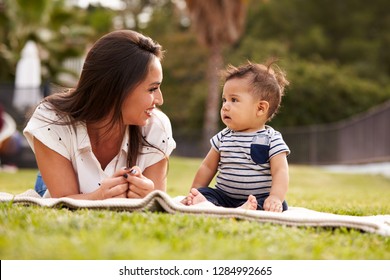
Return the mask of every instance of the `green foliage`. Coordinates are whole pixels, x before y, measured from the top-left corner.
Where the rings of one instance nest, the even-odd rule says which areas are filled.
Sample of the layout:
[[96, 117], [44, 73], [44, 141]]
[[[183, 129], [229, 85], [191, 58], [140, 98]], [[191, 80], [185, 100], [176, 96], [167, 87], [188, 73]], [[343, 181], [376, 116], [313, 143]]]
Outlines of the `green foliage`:
[[164, 104], [162, 108], [166, 114], [170, 117], [175, 136], [180, 137], [193, 137], [196, 132], [202, 125], [204, 107], [204, 103], [207, 93], [207, 84], [205, 80], [207, 61], [207, 51], [203, 47], [199, 46], [194, 34], [182, 27], [178, 18], [173, 15], [172, 3], [168, 1], [166, 5], [160, 6], [153, 11], [153, 15], [147, 28], [143, 29], [142, 32], [158, 41], [164, 47], [165, 53], [163, 62], [164, 74], [164, 78], [162, 86], [162, 90], [164, 97]]
[[103, 35], [111, 31], [113, 27], [113, 19], [115, 15], [115, 12], [107, 9], [100, 6], [89, 6], [86, 11], [86, 15], [83, 20], [84, 20], [84, 26], [93, 28], [93, 36], [89, 39], [95, 41]]
[[[50, 209], [33, 206], [14, 205], [3, 202], [0, 206], [0, 259], [7, 259], [243, 259], [329, 259], [386, 260], [390, 258], [390, 238], [343, 228], [339, 229], [291, 227], [226, 218], [222, 219], [211, 217], [180, 214], [152, 213], [145, 212], [135, 213], [85, 209], [72, 211], [67, 209]], [[387, 200], [390, 195], [389, 179], [379, 176], [348, 174], [335, 174], [319, 168], [291, 165], [290, 170], [291, 183], [287, 198], [290, 206], [306, 207], [314, 210], [351, 215], [367, 215], [390, 214], [390, 207]], [[196, 170], [201, 163], [201, 159], [171, 157], [168, 179], [168, 193], [173, 197], [187, 194]], [[37, 170], [21, 170], [14, 174], [0, 173], [0, 192], [20, 193], [33, 186]]]
[[390, 98], [390, 87], [385, 87], [367, 78], [359, 78], [354, 71], [350, 67], [340, 66], [335, 63], [324, 62], [316, 63], [291, 59], [287, 62], [283, 61], [291, 83], [287, 90], [282, 102], [282, 107], [279, 115], [271, 122], [276, 126], [292, 126], [334, 122], [362, 112], [377, 104], [381, 103]]
[[[193, 49], [196, 44], [196, 39], [185, 32], [173, 37], [166, 37], [162, 38], [162, 43], [167, 50], [163, 64], [164, 68], [164, 81], [162, 87], [164, 98], [164, 104], [162, 109], [170, 116], [175, 135], [188, 135], [193, 136], [195, 131], [202, 125], [204, 106], [204, 101], [207, 95], [207, 85], [204, 79], [206, 66], [205, 65], [206, 57], [205, 50], [201, 48]], [[174, 47], [179, 45], [180, 48]], [[186, 57], [185, 61], [182, 57]]]
[[[16, 69], [16, 64], [20, 57], [20, 53], [25, 44], [28, 40], [32, 40], [37, 43], [40, 54], [42, 69], [42, 80], [50, 79], [58, 83], [57, 79], [59, 74], [65, 71], [62, 64], [68, 58], [78, 57], [84, 54], [89, 42], [93, 41], [102, 35], [112, 29], [114, 12], [101, 7], [91, 8], [87, 11], [79, 8], [65, 5], [65, 0], [41, 0], [33, 1], [19, 0], [15, 1], [9, 0], [5, 0], [4, 9], [0, 9], [0, 22], [6, 23], [0, 25], [0, 60], [2, 66], [0, 70], [0, 81], [13, 81]], [[70, 74], [76, 75], [79, 73], [71, 73]]]
[[[382, 74], [383, 70], [388, 72], [389, 59], [388, 52], [389, 44], [387, 31], [390, 27], [386, 5], [386, 1], [376, 0], [374, 5], [370, 2], [359, 0], [331, 1], [327, 0], [308, 1], [300, 0], [282, 0], [278, 1], [268, 1], [257, 6], [257, 1], [251, 1], [251, 7], [249, 11], [247, 29], [247, 35], [251, 34], [262, 40], [276, 39], [281, 43], [287, 44], [291, 52], [297, 54], [302, 58], [310, 60], [318, 56], [325, 60], [336, 60], [343, 64], [355, 63], [359, 61], [369, 64], [373, 64], [378, 71], [375, 75]], [[369, 71], [361, 74], [370, 75]], [[372, 78], [374, 73], [370, 73]]]
[[375, 6], [366, 1], [348, 0], [339, 2], [324, 0], [314, 1], [292, 0], [282, 0], [278, 1], [251, 1], [247, 19], [247, 29], [239, 45], [228, 52], [229, 62], [242, 63], [247, 58], [254, 61], [263, 62], [270, 57], [280, 57], [279, 63], [286, 72], [291, 84], [287, 89], [280, 114], [271, 122], [276, 126], [293, 126], [334, 122], [364, 111], [390, 98], [389, 75], [390, 60], [388, 60], [389, 38], [388, 31], [390, 22], [384, 13], [386, 2], [377, 0]]
[[[225, 64], [239, 65], [249, 60], [256, 62], [264, 62], [271, 57], [280, 58], [278, 63], [286, 72], [291, 85], [287, 88], [280, 113], [273, 120], [271, 124], [278, 127], [296, 126], [334, 122], [364, 111], [390, 98], [389, 75], [390, 56], [388, 50], [390, 46], [389, 24], [388, 15], [384, 14], [387, 8], [387, 1], [376, 1], [376, 6], [369, 2], [356, 0], [336, 1], [321, 0], [317, 1], [291, 0], [265, 1], [251, 0], [249, 4], [245, 31], [240, 41], [230, 48], [224, 50]], [[199, 139], [203, 122], [204, 104], [207, 92], [206, 75], [206, 53], [190, 34], [195, 35], [191, 29], [185, 29], [173, 15], [168, 13], [166, 17], [162, 15], [153, 18], [148, 32], [168, 50], [164, 64], [164, 75], [163, 90], [165, 101], [163, 108], [171, 118], [175, 136], [179, 139]]]

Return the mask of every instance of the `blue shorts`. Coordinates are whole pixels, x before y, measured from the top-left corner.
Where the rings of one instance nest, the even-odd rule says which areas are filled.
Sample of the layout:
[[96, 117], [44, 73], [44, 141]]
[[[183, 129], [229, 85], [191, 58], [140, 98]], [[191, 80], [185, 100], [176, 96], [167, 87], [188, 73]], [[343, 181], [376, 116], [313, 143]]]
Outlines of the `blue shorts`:
[[[206, 198], [206, 199], [215, 205], [218, 206], [230, 208], [236, 208], [241, 206], [248, 200], [246, 199], [242, 199], [232, 198], [228, 196], [225, 192], [219, 189], [215, 188], [206, 187], [202, 187], [197, 190]], [[256, 197], [258, 204], [257, 206], [257, 210], [264, 210], [263, 207], [264, 202], [269, 195], [270, 194], [264, 194], [266, 195], [256, 196]], [[282, 205], [283, 207], [283, 211], [286, 211], [288, 208], [287, 202], [283, 201]]]

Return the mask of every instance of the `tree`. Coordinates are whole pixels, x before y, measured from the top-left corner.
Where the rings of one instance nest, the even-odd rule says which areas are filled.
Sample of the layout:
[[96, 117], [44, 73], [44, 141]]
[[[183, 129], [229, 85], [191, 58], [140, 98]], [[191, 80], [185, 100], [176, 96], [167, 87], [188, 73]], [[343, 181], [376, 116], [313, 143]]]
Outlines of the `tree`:
[[198, 36], [200, 43], [207, 47], [209, 51], [208, 65], [207, 69], [208, 91], [204, 116], [203, 127], [203, 136], [202, 145], [205, 147], [209, 139], [218, 130], [219, 116], [220, 85], [219, 80], [219, 72], [223, 66], [223, 58], [222, 51], [224, 46], [234, 44], [240, 37], [243, 31], [246, 12], [246, 1], [242, 0], [186, 0], [186, 2], [192, 23]]
[[118, 25], [125, 29], [131, 29], [139, 31], [146, 26], [149, 20], [149, 16], [152, 14], [154, 9], [159, 6], [163, 6], [171, 0], [122, 0], [121, 1], [123, 4], [123, 8], [119, 12], [119, 17]]
[[[59, 73], [68, 71], [62, 65], [65, 60], [70, 57], [76, 57], [82, 55], [89, 42], [97, 38], [98, 33], [105, 33], [112, 27], [112, 20], [105, 21], [105, 26], [102, 27], [102, 20], [96, 21], [87, 20], [92, 18], [97, 12], [104, 13], [103, 17], [108, 18], [112, 18], [110, 11], [105, 12], [100, 9], [92, 9], [86, 10], [72, 6], [65, 5], [65, 0], [0, 0], [0, 61], [2, 66], [0, 70], [0, 80], [5, 81], [13, 81], [17, 62], [20, 57], [20, 53], [25, 44], [28, 40], [32, 40], [36, 42], [38, 46], [40, 54], [43, 73], [43, 80], [49, 78], [55, 81]], [[99, 28], [95, 28], [94, 22], [99, 24]]]

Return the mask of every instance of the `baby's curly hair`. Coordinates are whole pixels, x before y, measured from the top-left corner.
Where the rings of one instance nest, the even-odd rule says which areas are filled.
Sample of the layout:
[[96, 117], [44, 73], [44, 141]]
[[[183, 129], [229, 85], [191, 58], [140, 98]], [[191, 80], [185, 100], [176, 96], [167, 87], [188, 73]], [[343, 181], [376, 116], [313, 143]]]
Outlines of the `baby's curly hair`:
[[284, 71], [280, 69], [276, 63], [277, 59], [269, 59], [266, 63], [262, 64], [253, 63], [249, 61], [245, 64], [241, 65], [237, 67], [229, 65], [223, 74], [224, 80], [225, 82], [235, 78], [248, 78], [252, 88], [252, 92], [262, 100], [268, 101], [269, 105], [268, 120], [269, 122], [277, 113], [280, 107], [282, 97], [284, 94], [285, 87], [289, 85], [289, 81], [286, 79], [286, 75]]

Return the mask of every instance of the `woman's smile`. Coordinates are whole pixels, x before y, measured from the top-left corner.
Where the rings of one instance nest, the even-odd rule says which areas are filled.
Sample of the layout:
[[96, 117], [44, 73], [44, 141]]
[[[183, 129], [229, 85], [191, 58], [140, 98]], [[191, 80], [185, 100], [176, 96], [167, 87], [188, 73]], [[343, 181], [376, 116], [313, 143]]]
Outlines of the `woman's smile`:
[[156, 108], [154, 107], [152, 107], [146, 110], [145, 111], [145, 112], [148, 116], [149, 117], [153, 116], [152, 115], [152, 111]]

